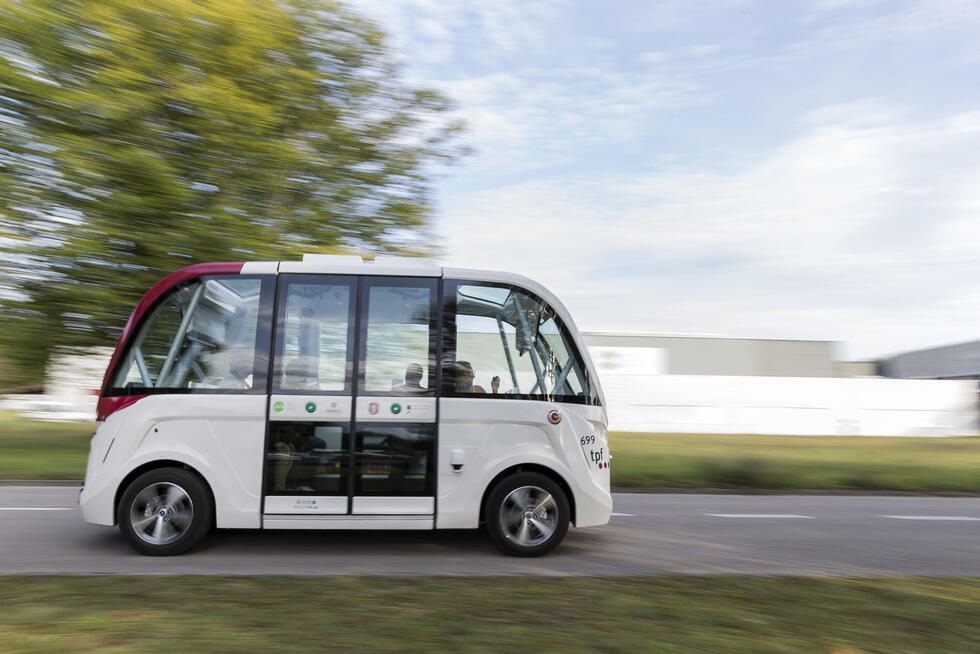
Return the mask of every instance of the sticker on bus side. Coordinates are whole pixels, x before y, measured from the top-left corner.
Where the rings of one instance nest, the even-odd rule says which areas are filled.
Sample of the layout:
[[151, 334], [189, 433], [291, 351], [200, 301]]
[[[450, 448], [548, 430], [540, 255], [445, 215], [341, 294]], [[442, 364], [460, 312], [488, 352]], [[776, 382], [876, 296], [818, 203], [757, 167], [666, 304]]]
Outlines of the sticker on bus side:
[[609, 468], [609, 464], [607, 460], [607, 453], [604, 447], [595, 448], [594, 446], [598, 444], [597, 437], [593, 434], [581, 437], [580, 441], [583, 451], [590, 463], [601, 469]]

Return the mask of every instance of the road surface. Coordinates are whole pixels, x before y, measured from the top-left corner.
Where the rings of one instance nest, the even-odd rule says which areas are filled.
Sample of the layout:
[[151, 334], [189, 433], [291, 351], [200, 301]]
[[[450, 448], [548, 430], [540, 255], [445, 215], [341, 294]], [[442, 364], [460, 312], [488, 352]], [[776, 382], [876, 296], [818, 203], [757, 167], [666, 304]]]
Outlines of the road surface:
[[570, 531], [563, 545], [551, 555], [536, 559], [517, 559], [498, 554], [481, 531], [408, 532], [266, 531], [216, 531], [200, 546], [180, 557], [142, 557], [131, 550], [116, 529], [85, 524], [75, 504], [78, 489], [61, 487], [0, 487], [0, 573], [93, 574], [282, 574], [311, 575], [360, 574], [381, 575], [733, 575], [980, 575], [980, 498], [797, 495], [789, 496], [666, 494], [615, 494], [615, 514], [608, 526]]

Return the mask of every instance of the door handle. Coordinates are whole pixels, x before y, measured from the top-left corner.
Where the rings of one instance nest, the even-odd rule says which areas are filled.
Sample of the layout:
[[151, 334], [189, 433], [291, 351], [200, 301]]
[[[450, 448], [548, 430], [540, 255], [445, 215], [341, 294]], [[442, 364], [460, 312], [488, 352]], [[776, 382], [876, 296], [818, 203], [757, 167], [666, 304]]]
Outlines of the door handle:
[[461, 449], [453, 449], [450, 453], [450, 463], [454, 472], [461, 472], [464, 464], [464, 451]]

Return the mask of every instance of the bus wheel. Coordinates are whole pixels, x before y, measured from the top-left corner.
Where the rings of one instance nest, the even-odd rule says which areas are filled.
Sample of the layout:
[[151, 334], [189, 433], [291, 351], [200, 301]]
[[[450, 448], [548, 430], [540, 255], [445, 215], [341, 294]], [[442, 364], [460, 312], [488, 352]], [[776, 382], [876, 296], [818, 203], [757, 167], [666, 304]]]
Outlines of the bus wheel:
[[120, 531], [134, 549], [144, 555], [163, 556], [181, 554], [198, 542], [210, 529], [212, 523], [213, 507], [210, 495], [203, 481], [195, 474], [179, 468], [162, 468], [147, 472], [135, 479], [123, 493], [118, 509]]
[[566, 535], [570, 516], [569, 502], [563, 490], [551, 479], [541, 474], [532, 472], [523, 472], [514, 474], [500, 481], [492, 490], [487, 503], [485, 521], [491, 540], [505, 553], [516, 556], [541, 556], [555, 549]]

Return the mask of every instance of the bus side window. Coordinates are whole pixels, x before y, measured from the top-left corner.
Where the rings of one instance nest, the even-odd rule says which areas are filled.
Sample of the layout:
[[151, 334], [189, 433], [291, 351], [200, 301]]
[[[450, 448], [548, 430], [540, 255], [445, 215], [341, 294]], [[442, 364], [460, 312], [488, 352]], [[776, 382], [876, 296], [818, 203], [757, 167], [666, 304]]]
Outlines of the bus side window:
[[349, 333], [351, 320], [352, 288], [350, 281], [331, 279], [323, 280], [295, 278], [286, 281], [281, 293], [280, 339], [273, 388], [277, 391], [294, 391], [310, 393], [325, 392], [350, 392], [349, 367]]
[[558, 317], [548, 305], [530, 293], [508, 285], [461, 282], [447, 285], [447, 322], [451, 323], [444, 346], [443, 365], [446, 395], [461, 397], [471, 393], [486, 396], [518, 396], [533, 399], [556, 400], [591, 397], [585, 368]]
[[194, 281], [175, 290], [149, 315], [128, 347], [127, 355], [113, 377], [112, 389], [131, 394], [151, 389], [160, 391], [183, 389], [204, 391], [211, 390], [250, 392], [265, 392], [265, 380], [268, 361], [264, 348], [256, 346], [259, 340], [263, 279], [235, 276], [216, 276]]
[[362, 343], [360, 390], [366, 393], [435, 393], [435, 380], [433, 375], [435, 356], [435, 321], [432, 308], [435, 284], [432, 280], [407, 278], [396, 280], [373, 280], [367, 282], [362, 302]]

